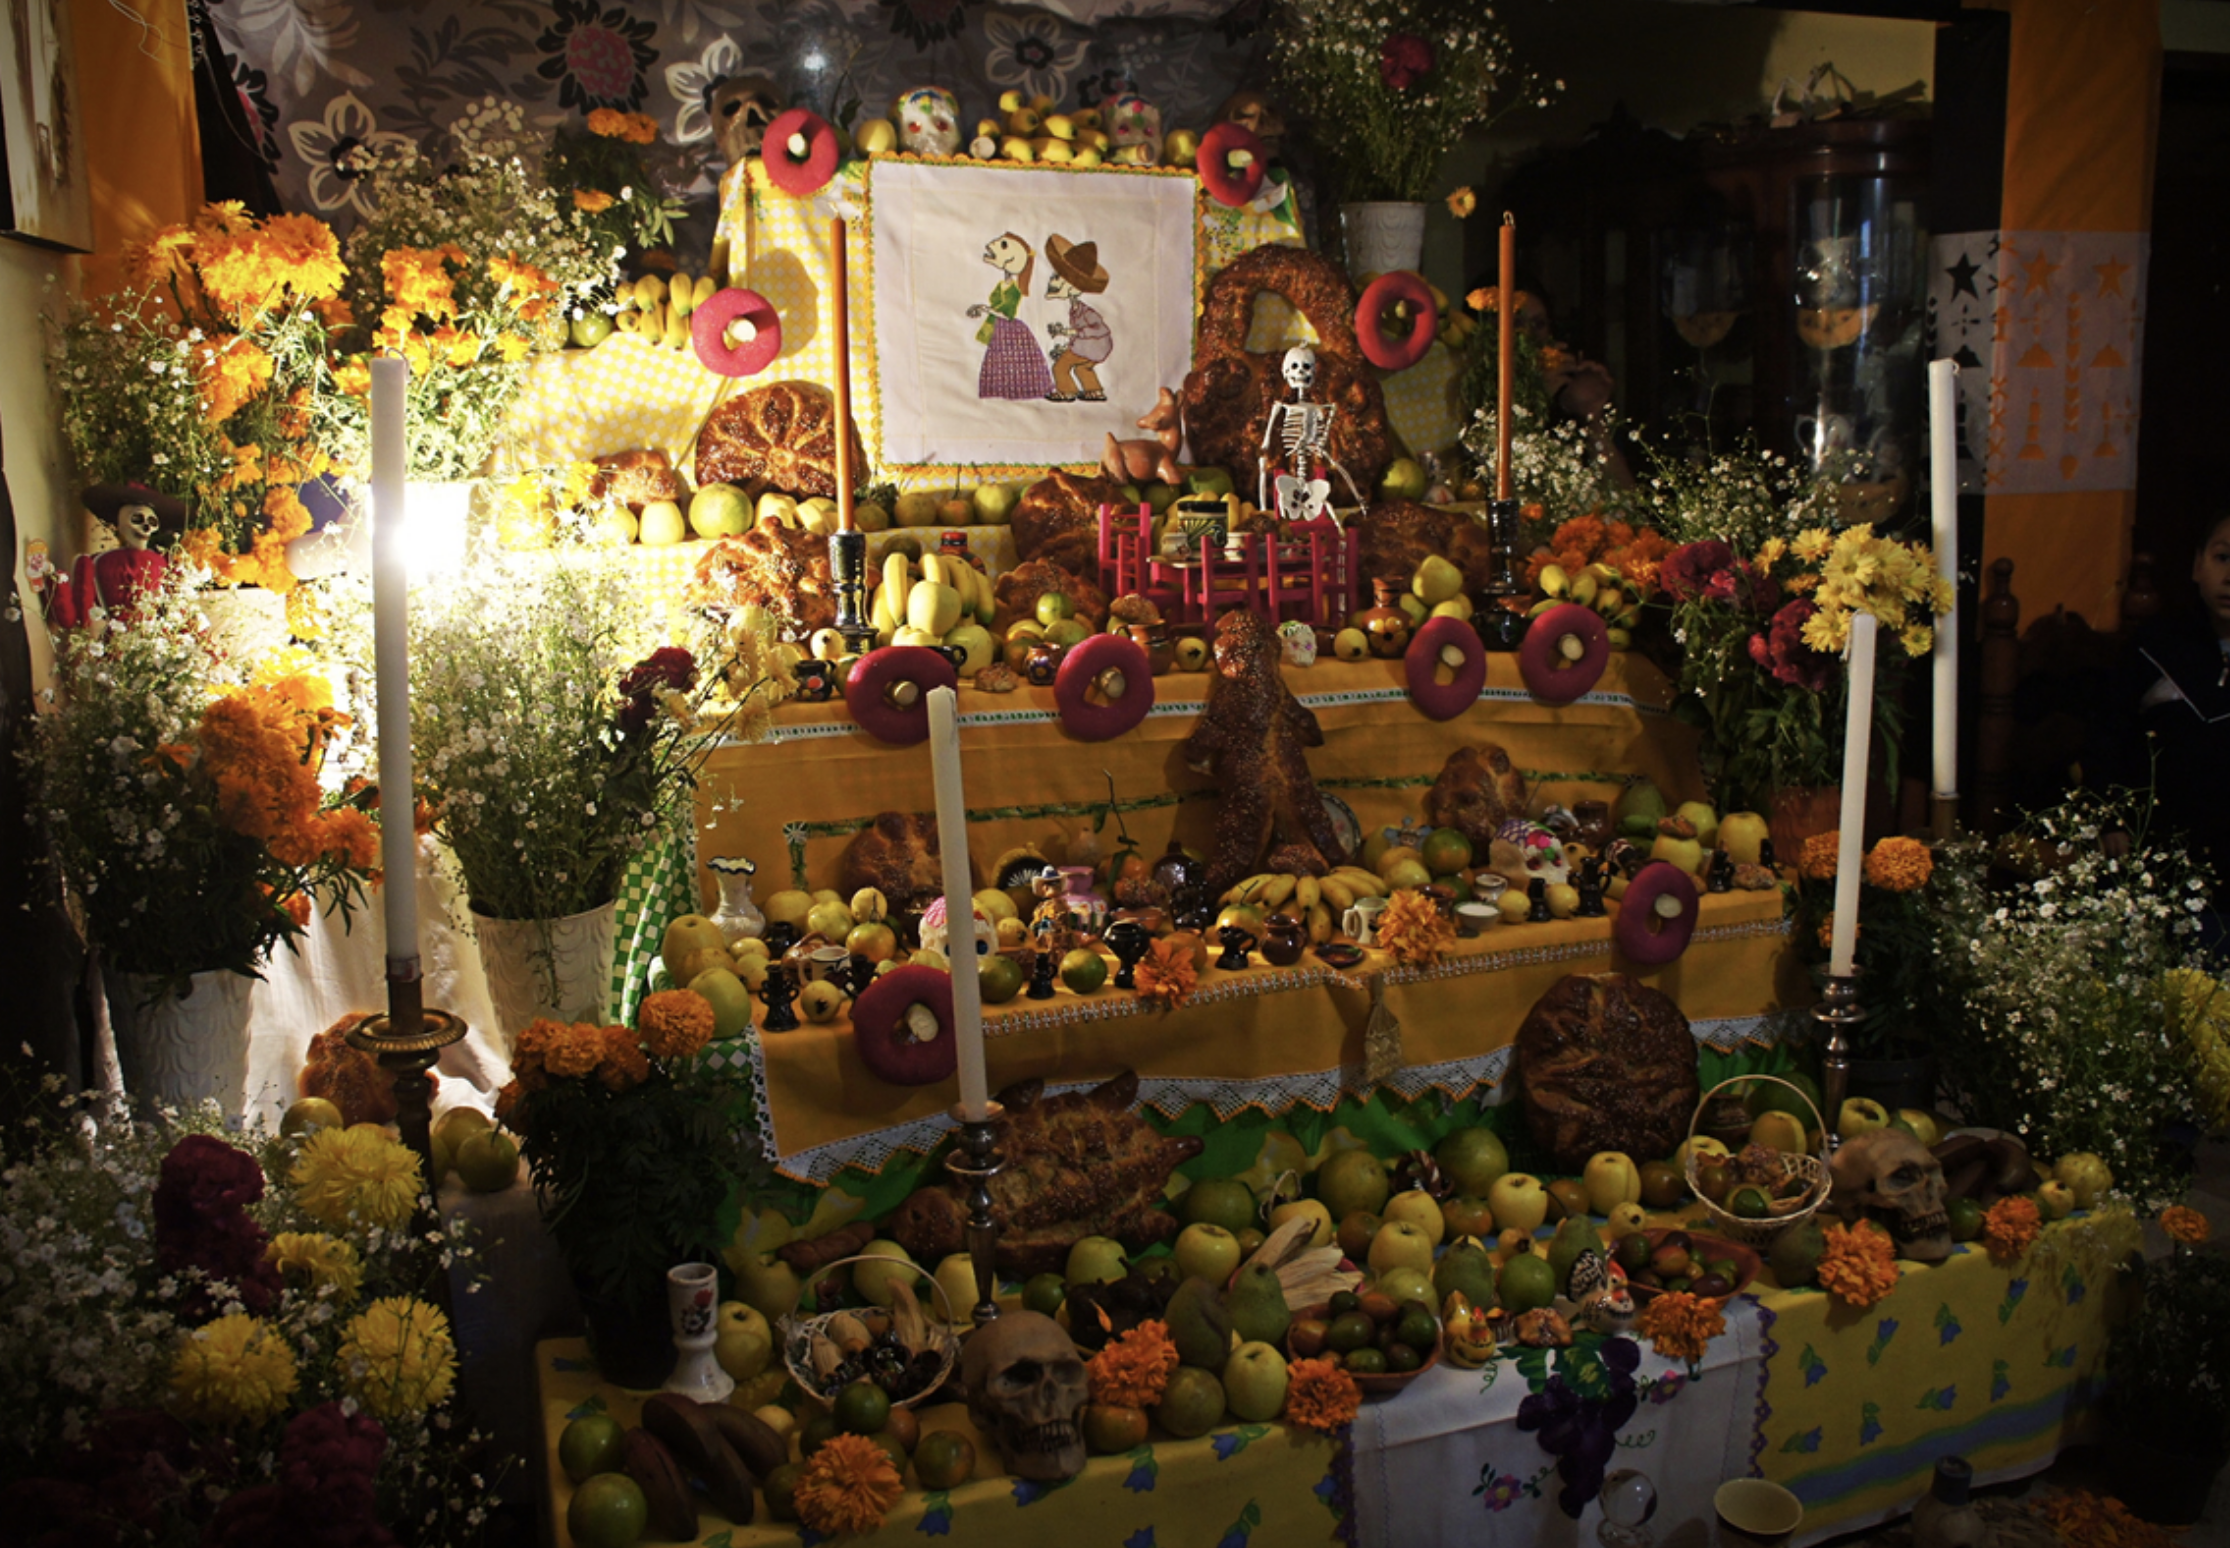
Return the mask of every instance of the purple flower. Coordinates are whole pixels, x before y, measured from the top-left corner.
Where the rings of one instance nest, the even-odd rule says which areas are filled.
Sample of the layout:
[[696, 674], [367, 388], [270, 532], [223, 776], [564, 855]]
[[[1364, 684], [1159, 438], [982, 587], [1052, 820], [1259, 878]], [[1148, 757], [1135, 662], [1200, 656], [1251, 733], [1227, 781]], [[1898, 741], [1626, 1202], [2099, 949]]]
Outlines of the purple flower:
[[1730, 570], [1734, 563], [1734, 552], [1725, 541], [1713, 539], [1683, 545], [1671, 551], [1662, 563], [1660, 574], [1661, 582], [1674, 601], [1687, 601], [1706, 596], [1712, 581], [1720, 572]]
[[1489, 1511], [1498, 1512], [1507, 1509], [1522, 1497], [1522, 1481], [1512, 1475], [1502, 1475], [1491, 1482], [1484, 1492], [1484, 1504]]
[[[276, 1297], [281, 1286], [276, 1268], [265, 1260], [266, 1233], [246, 1212], [246, 1206], [262, 1198], [266, 1182], [260, 1165], [249, 1155], [211, 1136], [190, 1134], [175, 1144], [163, 1160], [153, 1202], [158, 1268], [169, 1275], [197, 1268], [211, 1280], [235, 1286], [246, 1309], [260, 1314]], [[210, 1310], [207, 1295], [198, 1295], [190, 1306], [193, 1316]]]
[[1391, 90], [1404, 91], [1417, 84], [1433, 67], [1434, 59], [1431, 45], [1423, 38], [1407, 33], [1396, 33], [1388, 36], [1382, 46], [1379, 68], [1382, 80]]

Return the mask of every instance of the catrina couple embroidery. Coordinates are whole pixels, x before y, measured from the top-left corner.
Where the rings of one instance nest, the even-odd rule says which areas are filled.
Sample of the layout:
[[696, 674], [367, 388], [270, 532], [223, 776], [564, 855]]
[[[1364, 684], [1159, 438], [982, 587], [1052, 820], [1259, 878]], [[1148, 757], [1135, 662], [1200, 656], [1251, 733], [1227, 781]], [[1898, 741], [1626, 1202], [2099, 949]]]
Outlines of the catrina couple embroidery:
[[982, 260], [1003, 275], [986, 303], [969, 306], [966, 316], [983, 319], [975, 340], [987, 347], [979, 372], [979, 399], [1105, 402], [1107, 397], [1096, 368], [1113, 353], [1113, 335], [1102, 315], [1083, 298], [1105, 292], [1111, 279], [1099, 262], [1095, 243], [1072, 243], [1058, 233], [1047, 236], [1045, 249], [1051, 272], [1045, 298], [1069, 301], [1067, 321], [1048, 324], [1045, 332], [1055, 342], [1042, 353], [1032, 330], [1017, 314], [1034, 278], [1036, 254], [1023, 237], [1008, 231], [986, 245]]

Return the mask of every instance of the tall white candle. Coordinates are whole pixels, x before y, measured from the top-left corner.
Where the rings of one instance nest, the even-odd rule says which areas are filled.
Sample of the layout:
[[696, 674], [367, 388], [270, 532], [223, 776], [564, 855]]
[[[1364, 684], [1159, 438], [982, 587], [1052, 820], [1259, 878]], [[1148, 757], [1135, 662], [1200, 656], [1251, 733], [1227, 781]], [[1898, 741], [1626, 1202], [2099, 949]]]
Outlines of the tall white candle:
[[384, 912], [389, 963], [415, 962], [419, 952], [416, 900], [416, 847], [409, 697], [407, 583], [404, 548], [406, 447], [404, 398], [409, 368], [401, 358], [381, 357], [371, 363], [372, 486], [374, 505], [373, 558], [378, 777], [382, 847]]
[[969, 874], [966, 815], [962, 783], [956, 693], [950, 687], [933, 688], [928, 697], [931, 753], [952, 981], [961, 1110], [966, 1121], [982, 1121], [989, 1110], [983, 1041], [980, 978], [975, 953], [974, 917]]
[[1877, 620], [1869, 613], [1854, 615], [1849, 640], [1848, 697], [1839, 825], [1835, 900], [1832, 924], [1830, 973], [1839, 976], [1849, 976], [1854, 965], [1863, 851], [1863, 828], [1874, 692]]
[[[1956, 593], [1958, 548], [1955, 364], [1947, 358], [1928, 365], [1932, 518], [1932, 542], [1939, 575]], [[1933, 689], [1932, 791], [1938, 796], [1957, 794], [1958, 621], [1954, 611], [1937, 616], [1932, 659]]]

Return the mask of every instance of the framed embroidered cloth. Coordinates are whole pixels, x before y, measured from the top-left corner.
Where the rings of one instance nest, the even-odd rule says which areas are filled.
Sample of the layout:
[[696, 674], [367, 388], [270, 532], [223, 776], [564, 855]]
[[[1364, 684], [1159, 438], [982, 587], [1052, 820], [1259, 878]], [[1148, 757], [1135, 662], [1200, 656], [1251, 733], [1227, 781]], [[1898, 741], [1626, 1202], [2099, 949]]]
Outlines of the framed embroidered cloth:
[[1190, 368], [1197, 295], [1197, 179], [1188, 172], [1122, 168], [1061, 169], [877, 158], [867, 167], [866, 192], [872, 251], [872, 359], [880, 430], [874, 458], [885, 468], [1096, 465], [1107, 433], [1130, 434], [1133, 422], [1153, 407], [1158, 389], [1178, 385]]

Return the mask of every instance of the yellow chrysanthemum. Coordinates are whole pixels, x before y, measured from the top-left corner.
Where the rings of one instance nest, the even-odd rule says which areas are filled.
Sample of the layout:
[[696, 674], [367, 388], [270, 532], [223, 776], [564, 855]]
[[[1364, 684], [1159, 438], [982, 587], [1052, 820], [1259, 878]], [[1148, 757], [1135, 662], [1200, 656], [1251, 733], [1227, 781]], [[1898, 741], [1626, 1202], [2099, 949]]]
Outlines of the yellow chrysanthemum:
[[1769, 569], [1783, 558], [1788, 553], [1788, 544], [1778, 536], [1766, 540], [1760, 548], [1756, 557], [1757, 566], [1762, 570]]
[[343, 1388], [377, 1418], [390, 1422], [411, 1418], [446, 1399], [454, 1386], [456, 1353], [447, 1318], [439, 1309], [413, 1297], [388, 1297], [374, 1302], [346, 1325], [338, 1353]]
[[1926, 625], [1912, 625], [1905, 628], [1900, 635], [1901, 646], [1909, 658], [1918, 659], [1928, 656], [1932, 652], [1934, 640], [1933, 628]]
[[1829, 655], [1839, 655], [1848, 643], [1851, 615], [1842, 608], [1828, 605], [1823, 593], [1817, 610], [1804, 621], [1801, 636], [1805, 644], [1815, 651]]
[[289, 1176], [299, 1203], [307, 1213], [329, 1227], [344, 1229], [353, 1223], [395, 1230], [408, 1220], [421, 1192], [422, 1178], [418, 1156], [381, 1130], [365, 1124], [343, 1129], [319, 1128], [305, 1141]]
[[2230, 987], [2194, 969], [2174, 969], [2164, 975], [2162, 986], [2174, 1027], [2192, 1071], [2195, 1090], [2211, 1129], [2230, 1125]]
[[362, 1260], [352, 1244], [324, 1233], [282, 1233], [272, 1238], [265, 1256], [288, 1278], [305, 1283], [314, 1296], [327, 1292], [342, 1302], [353, 1300], [362, 1282]]
[[283, 1335], [262, 1320], [240, 1312], [216, 1319], [187, 1335], [174, 1360], [170, 1382], [170, 1407], [183, 1418], [193, 1422], [257, 1424], [282, 1413], [298, 1382], [296, 1363]]
[[1829, 530], [1823, 527], [1808, 529], [1798, 534], [1791, 545], [1791, 551], [1796, 558], [1808, 563], [1816, 561], [1826, 554], [1832, 540]]
[[1450, 213], [1456, 219], [1466, 219], [1476, 211], [1478, 202], [1476, 192], [1467, 185], [1453, 191], [1447, 196], [1446, 203]]

